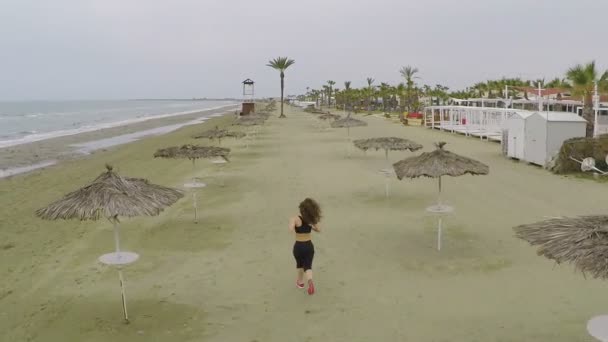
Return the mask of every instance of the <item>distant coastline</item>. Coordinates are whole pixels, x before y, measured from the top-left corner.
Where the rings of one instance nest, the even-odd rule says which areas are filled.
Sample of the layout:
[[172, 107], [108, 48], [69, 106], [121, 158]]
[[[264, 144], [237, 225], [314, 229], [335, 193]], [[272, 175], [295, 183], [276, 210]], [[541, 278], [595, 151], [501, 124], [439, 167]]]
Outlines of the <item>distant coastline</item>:
[[234, 98], [195, 98], [185, 99], [179, 98], [138, 98], [134, 99], [130, 99], [127, 101], [236, 101], [234, 102], [243, 100], [242, 99]]
[[201, 123], [209, 119], [231, 113], [237, 105], [227, 105], [219, 107], [210, 108], [190, 113], [174, 116], [161, 117], [103, 129], [52, 138], [8, 147], [0, 148], [0, 179], [46, 167], [62, 161], [82, 157], [94, 153], [98, 150], [104, 150], [152, 136], [165, 134], [187, 126]]

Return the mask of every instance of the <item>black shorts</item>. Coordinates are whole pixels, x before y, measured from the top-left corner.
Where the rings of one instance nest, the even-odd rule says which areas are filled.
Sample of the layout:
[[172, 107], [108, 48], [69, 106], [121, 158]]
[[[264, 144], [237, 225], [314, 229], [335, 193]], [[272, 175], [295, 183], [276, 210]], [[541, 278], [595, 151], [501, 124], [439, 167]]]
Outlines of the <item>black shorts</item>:
[[293, 254], [296, 261], [297, 268], [301, 268], [305, 270], [304, 271], [312, 269], [312, 265], [314, 254], [314, 246], [312, 241], [296, 241], [293, 248]]

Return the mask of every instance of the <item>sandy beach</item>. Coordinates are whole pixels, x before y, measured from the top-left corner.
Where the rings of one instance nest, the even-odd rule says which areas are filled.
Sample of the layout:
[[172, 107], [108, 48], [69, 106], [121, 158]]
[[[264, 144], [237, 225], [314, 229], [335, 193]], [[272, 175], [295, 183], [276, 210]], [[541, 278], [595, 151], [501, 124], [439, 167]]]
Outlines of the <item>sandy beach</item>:
[[[226, 139], [222, 144], [232, 149], [230, 161], [223, 173], [226, 187], [220, 187], [217, 166], [202, 160], [194, 172], [189, 161], [152, 159], [156, 148], [198, 142], [189, 138], [198, 131], [229, 124], [232, 116], [219, 117], [163, 135], [151, 137], [75, 159], [71, 158], [48, 168], [0, 180], [0, 341], [115, 341], [244, 341], [249, 342], [326, 341], [479, 341], [591, 341], [584, 326], [592, 316], [608, 313], [605, 281], [586, 279], [567, 265], [558, 266], [536, 255], [534, 248], [515, 238], [511, 227], [553, 216], [604, 213], [605, 185], [579, 178], [553, 175], [542, 169], [502, 158], [498, 144], [417, 127], [408, 127], [374, 116], [356, 115], [370, 125], [350, 129], [352, 138], [387, 136], [405, 137], [425, 145], [423, 151], [432, 151], [434, 142], [447, 141], [447, 149], [490, 165], [490, 176], [445, 177], [444, 200], [456, 209], [446, 220], [443, 250], [436, 251], [436, 220], [424, 211], [435, 200], [437, 185], [433, 179], [391, 180], [391, 198], [384, 197], [384, 178], [377, 171], [385, 166], [383, 151], [362, 153], [351, 147], [351, 158], [347, 158], [346, 129], [332, 129], [321, 133], [313, 116], [286, 106], [287, 119], [270, 118], [247, 150], [243, 141]], [[209, 185], [200, 191], [200, 223], [192, 223], [192, 206], [188, 196], [157, 217], [124, 220], [123, 248], [140, 253], [141, 259], [125, 269], [131, 324], [123, 325], [117, 271], [98, 263], [97, 257], [113, 249], [111, 225], [107, 222], [42, 221], [33, 215], [35, 210], [94, 179], [107, 163], [114, 165], [123, 176], [142, 177], [163, 185], [179, 187], [195, 173]], [[313, 237], [316, 250], [314, 267], [317, 293], [312, 297], [295, 287], [295, 266], [291, 252], [294, 237], [287, 230], [288, 217], [296, 214], [298, 202], [308, 195], [318, 200], [324, 209], [323, 232]], [[46, 158], [56, 150], [49, 143], [24, 147]], [[408, 152], [389, 153], [392, 162], [415, 154]], [[12, 159], [4, 150], [1, 161]], [[60, 144], [73, 144], [67, 136]]]

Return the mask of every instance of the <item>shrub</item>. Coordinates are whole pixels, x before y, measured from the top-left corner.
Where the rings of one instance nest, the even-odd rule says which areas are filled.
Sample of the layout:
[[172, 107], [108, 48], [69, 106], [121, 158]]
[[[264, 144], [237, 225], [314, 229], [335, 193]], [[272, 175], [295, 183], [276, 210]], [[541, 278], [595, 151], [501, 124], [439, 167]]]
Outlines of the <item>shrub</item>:
[[580, 164], [577, 162], [569, 158], [572, 157], [578, 160], [581, 160], [587, 157], [593, 157], [596, 161], [596, 167], [605, 171], [606, 167], [605, 159], [608, 152], [608, 135], [602, 135], [597, 138], [574, 138], [566, 140], [563, 144], [555, 161], [555, 164], [552, 169], [553, 172], [558, 174], [573, 173], [580, 172]]

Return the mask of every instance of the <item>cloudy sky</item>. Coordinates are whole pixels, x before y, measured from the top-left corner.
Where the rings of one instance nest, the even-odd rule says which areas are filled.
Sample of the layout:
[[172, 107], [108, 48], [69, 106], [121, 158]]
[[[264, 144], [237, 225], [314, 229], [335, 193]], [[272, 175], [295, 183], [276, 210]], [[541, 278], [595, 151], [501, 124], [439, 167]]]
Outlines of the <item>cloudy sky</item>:
[[296, 60], [286, 75], [287, 94], [304, 92], [306, 87], [316, 88], [330, 79], [342, 85], [345, 80], [351, 80], [354, 86], [362, 86], [366, 77], [390, 83], [399, 82], [399, 67], [412, 64], [420, 69], [420, 82], [429, 84], [442, 83], [456, 90], [476, 81], [505, 76], [518, 76], [526, 78], [550, 78], [562, 75], [569, 66], [595, 59], [602, 69], [608, 68], [607, 20], [608, 1], [604, 0], [293, 0], [86, 0], [0, 0], [0, 100], [65, 99], [175, 98], [240, 96], [240, 81], [246, 78], [255, 79], [258, 96], [273, 96], [278, 94], [279, 77], [277, 72], [265, 66], [269, 59], [278, 56], [288, 56]]

